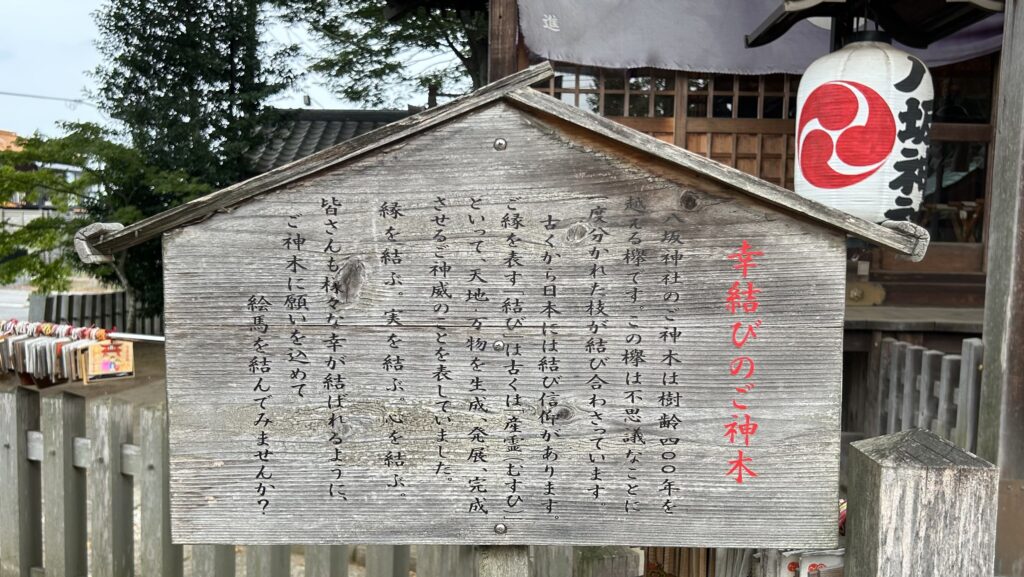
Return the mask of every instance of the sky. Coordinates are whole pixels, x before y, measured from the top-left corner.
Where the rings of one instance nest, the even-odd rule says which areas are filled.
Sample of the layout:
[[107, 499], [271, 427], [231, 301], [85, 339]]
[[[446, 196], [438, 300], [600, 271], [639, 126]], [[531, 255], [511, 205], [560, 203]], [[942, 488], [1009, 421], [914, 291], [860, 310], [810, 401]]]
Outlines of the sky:
[[[100, 63], [100, 56], [94, 45], [98, 32], [91, 14], [102, 4], [101, 0], [0, 0], [4, 12], [0, 21], [0, 93], [16, 93], [72, 100], [86, 100], [86, 91], [95, 85], [87, 73]], [[58, 136], [60, 132], [56, 123], [62, 121], [90, 121], [104, 123], [109, 122], [96, 107], [88, 104], [0, 94], [0, 130], [10, 130], [26, 137], [37, 131], [49, 136]], [[310, 95], [313, 103], [312, 108], [359, 108], [337, 98], [319, 85], [316, 78], [310, 78], [273, 103], [277, 107], [303, 108], [302, 94]], [[276, 28], [269, 32], [283, 41], [294, 39], [301, 32]]]

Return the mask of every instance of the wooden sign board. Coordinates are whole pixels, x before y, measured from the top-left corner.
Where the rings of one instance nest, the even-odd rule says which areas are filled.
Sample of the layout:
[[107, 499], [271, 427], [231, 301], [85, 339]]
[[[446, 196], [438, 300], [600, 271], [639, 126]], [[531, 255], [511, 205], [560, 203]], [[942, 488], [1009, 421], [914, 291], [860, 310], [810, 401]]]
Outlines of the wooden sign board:
[[396, 543], [816, 547], [834, 546], [836, 532], [845, 236], [792, 213], [757, 203], [700, 175], [636, 158], [595, 136], [574, 132], [499, 102], [382, 150], [275, 191], [164, 237], [173, 536], [181, 543]]

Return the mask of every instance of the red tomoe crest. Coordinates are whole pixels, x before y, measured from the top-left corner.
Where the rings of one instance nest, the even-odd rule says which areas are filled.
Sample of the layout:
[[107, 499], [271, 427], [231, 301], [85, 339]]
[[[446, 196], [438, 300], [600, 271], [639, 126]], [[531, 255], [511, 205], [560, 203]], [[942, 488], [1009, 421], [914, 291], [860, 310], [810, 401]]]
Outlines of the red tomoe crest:
[[800, 168], [805, 179], [812, 185], [819, 188], [836, 189], [853, 185], [871, 176], [885, 163], [895, 144], [896, 124], [889, 105], [876, 91], [860, 83], [849, 81], [830, 81], [814, 89], [806, 99], [800, 113], [797, 147]]

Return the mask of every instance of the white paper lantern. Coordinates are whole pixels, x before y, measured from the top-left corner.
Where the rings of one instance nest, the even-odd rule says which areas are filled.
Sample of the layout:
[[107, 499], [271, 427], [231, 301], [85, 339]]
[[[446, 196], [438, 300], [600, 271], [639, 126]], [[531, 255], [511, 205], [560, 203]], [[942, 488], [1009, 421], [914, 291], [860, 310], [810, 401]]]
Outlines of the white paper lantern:
[[799, 194], [873, 222], [908, 219], [920, 204], [927, 173], [927, 152], [933, 105], [933, 88], [931, 76], [923, 62], [883, 41], [854, 42], [812, 63], [801, 79], [798, 94], [795, 191]]

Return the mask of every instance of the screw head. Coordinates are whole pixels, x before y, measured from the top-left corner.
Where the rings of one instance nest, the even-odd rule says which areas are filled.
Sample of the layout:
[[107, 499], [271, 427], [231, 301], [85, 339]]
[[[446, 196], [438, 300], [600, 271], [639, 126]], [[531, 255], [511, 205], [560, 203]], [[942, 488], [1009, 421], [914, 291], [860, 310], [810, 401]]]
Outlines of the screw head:
[[507, 526], [503, 523], [499, 523], [494, 526], [494, 531], [496, 534], [503, 535], [507, 533]]
[[496, 138], [493, 144], [494, 149], [498, 151], [504, 151], [507, 147], [507, 141], [503, 138]]
[[505, 343], [502, 341], [495, 341], [493, 344], [493, 349], [496, 351], [503, 351], [505, 348]]

